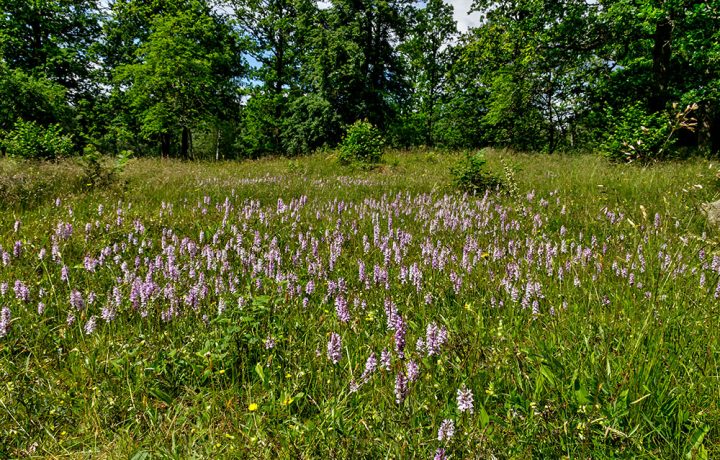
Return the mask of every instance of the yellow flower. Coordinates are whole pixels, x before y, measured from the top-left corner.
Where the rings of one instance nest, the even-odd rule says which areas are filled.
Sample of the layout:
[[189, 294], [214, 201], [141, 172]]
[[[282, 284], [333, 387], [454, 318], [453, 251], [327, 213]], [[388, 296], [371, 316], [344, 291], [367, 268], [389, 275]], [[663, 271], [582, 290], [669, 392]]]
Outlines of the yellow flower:
[[257, 410], [258, 409], [258, 405], [255, 403], [251, 403], [250, 405], [249, 403], [248, 410], [251, 412], [253, 412]]

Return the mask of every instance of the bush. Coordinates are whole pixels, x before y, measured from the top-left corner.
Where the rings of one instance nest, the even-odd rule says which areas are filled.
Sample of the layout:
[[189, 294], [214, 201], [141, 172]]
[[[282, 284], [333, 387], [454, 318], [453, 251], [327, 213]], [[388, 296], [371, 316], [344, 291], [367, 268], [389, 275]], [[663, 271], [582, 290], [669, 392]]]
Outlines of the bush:
[[381, 159], [384, 141], [378, 130], [367, 121], [357, 121], [348, 128], [347, 132], [340, 145], [339, 159], [340, 163], [345, 164], [358, 163], [366, 165], [370, 165], [378, 163]]
[[461, 190], [473, 193], [500, 185], [500, 179], [486, 170], [486, 161], [483, 154], [479, 152], [472, 154], [468, 152], [465, 157], [456, 164], [450, 170], [454, 185]]
[[125, 150], [120, 152], [115, 161], [103, 156], [94, 145], [87, 145], [84, 150], [84, 154], [78, 159], [78, 163], [82, 166], [84, 175], [83, 180], [84, 185], [89, 188], [102, 188], [111, 186], [117, 181], [119, 173], [123, 171], [125, 166], [129, 161], [132, 155], [131, 151]]
[[306, 95], [298, 98], [291, 103], [289, 107], [290, 115], [283, 124], [282, 141], [285, 152], [290, 155], [297, 155], [310, 153], [326, 145], [330, 144], [333, 140], [338, 138], [341, 131], [341, 125], [340, 118], [330, 102], [318, 95]]
[[19, 120], [12, 129], [0, 138], [0, 147], [8, 155], [28, 159], [50, 159], [70, 155], [73, 150], [73, 144], [71, 136], [62, 133], [62, 128], [56, 124], [52, 124], [46, 127], [40, 125], [33, 121], [28, 122]]
[[[639, 103], [622, 109], [617, 113], [608, 112], [606, 116], [609, 122], [610, 127], [601, 148], [601, 152], [608, 158], [614, 161], [631, 162], [649, 162], [668, 158], [676, 141], [675, 134], [680, 129], [694, 130], [696, 122], [691, 116], [693, 111], [698, 107], [694, 105], [689, 105], [682, 111], [675, 113], [673, 117], [666, 113], [657, 113], [649, 114]], [[677, 104], [672, 107], [677, 112]]]

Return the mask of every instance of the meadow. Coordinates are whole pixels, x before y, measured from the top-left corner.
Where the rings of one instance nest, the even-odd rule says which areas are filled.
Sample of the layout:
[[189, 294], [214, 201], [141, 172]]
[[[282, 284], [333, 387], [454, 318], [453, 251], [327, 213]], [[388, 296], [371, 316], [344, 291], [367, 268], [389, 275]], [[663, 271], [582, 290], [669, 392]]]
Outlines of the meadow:
[[617, 165], [591, 155], [530, 155], [488, 150], [488, 166], [505, 181], [505, 188], [472, 196], [452, 189], [448, 168], [459, 155], [420, 150], [387, 153], [383, 164], [371, 170], [340, 167], [331, 153], [288, 159], [201, 163], [153, 159], [132, 160], [109, 187], [88, 187], [81, 168], [72, 163], [0, 162], [0, 458], [399, 458], [594, 458], [720, 458], [720, 257], [718, 231], [709, 227], [697, 206], [718, 197], [720, 162], [698, 159], [647, 166]]

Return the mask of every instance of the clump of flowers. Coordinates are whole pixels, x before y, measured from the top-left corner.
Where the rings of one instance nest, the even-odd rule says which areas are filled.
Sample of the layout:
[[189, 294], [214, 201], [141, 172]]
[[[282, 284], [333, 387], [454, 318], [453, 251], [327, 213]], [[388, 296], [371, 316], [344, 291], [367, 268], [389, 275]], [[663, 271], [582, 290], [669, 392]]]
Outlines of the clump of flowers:
[[6, 336], [9, 331], [10, 325], [11, 316], [11, 312], [9, 308], [5, 305], [0, 312], [0, 337]]
[[461, 413], [464, 412], [468, 412], [472, 414], [474, 410], [473, 399], [473, 395], [472, 390], [468, 389], [464, 384], [457, 392], [457, 401], [458, 409]]
[[397, 404], [402, 404], [408, 394], [409, 390], [408, 385], [408, 381], [406, 376], [403, 372], [399, 372], [396, 376], [395, 385], [395, 391], [394, 389]]
[[455, 431], [455, 425], [453, 420], [449, 419], [445, 419], [441, 424], [438, 430], [438, 441], [442, 441], [451, 439], [454, 435]]
[[337, 364], [341, 358], [341, 338], [339, 334], [333, 332], [327, 345], [327, 357], [331, 360], [333, 364]]

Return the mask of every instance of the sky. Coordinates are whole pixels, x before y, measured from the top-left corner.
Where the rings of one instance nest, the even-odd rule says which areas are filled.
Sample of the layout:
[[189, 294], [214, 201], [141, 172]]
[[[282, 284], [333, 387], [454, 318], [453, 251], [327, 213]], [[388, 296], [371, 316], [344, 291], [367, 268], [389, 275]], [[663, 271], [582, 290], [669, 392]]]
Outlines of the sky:
[[[480, 14], [476, 12], [468, 15], [468, 11], [472, 4], [473, 0], [444, 0], [453, 6], [454, 12], [454, 18], [457, 23], [457, 27], [460, 32], [466, 32], [471, 27], [478, 26], [480, 21], [479, 20]], [[320, 8], [329, 7], [330, 4], [329, 0], [318, 0], [318, 4]], [[421, 0], [418, 2], [422, 4], [425, 3]]]
[[467, 31], [469, 27], [473, 27], [479, 25], [479, 18], [480, 14], [476, 12], [471, 14], [467, 13], [471, 6], [473, 0], [444, 0], [454, 6], [454, 17], [457, 22], [458, 29], [461, 33]]
[[[467, 14], [470, 8], [473, 0], [444, 0], [453, 6], [454, 10], [454, 17], [457, 23], [458, 30], [461, 32], [466, 32], [469, 27], [473, 27], [479, 25], [479, 13]], [[105, 8], [108, 6], [109, 0], [100, 0], [99, 2], [101, 6]], [[319, 5], [325, 3], [323, 0], [319, 0]]]

